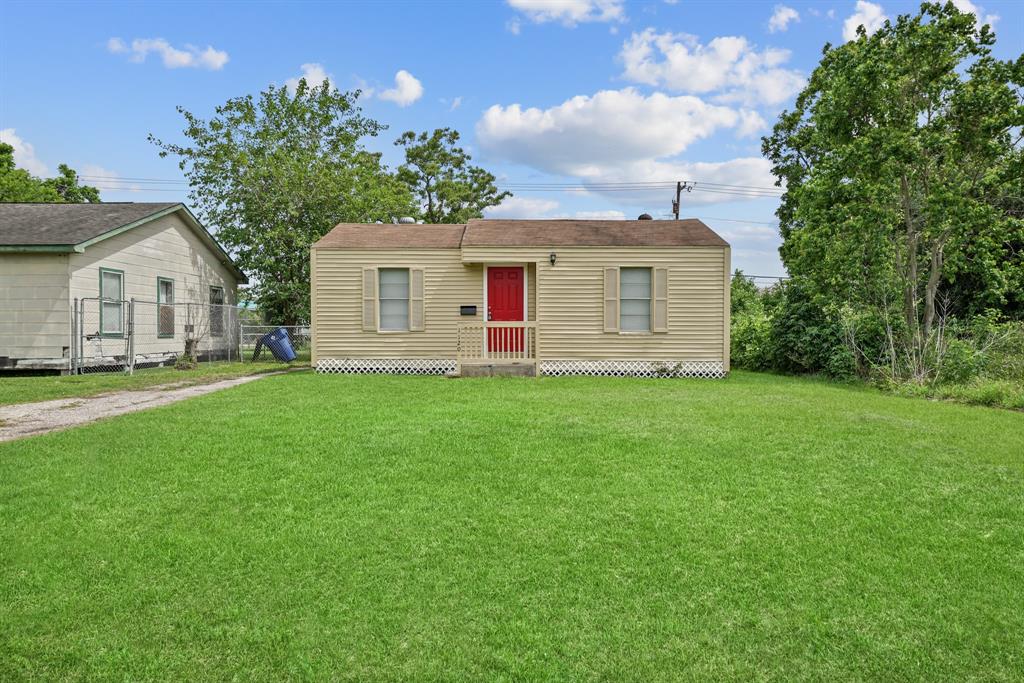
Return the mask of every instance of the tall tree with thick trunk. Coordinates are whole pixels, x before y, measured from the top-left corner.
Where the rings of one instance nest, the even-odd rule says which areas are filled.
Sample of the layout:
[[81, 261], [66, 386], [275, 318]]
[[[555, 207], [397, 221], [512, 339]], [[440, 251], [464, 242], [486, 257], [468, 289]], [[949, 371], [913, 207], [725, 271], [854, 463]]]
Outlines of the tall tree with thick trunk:
[[179, 107], [178, 111], [184, 116], [186, 144], [169, 143], [150, 135], [162, 156], [175, 155], [191, 186], [190, 199], [196, 210], [235, 256], [239, 264], [254, 280], [251, 291], [265, 317], [276, 323], [293, 325], [308, 322], [310, 285], [309, 252], [311, 245], [339, 222], [385, 222], [410, 212], [414, 205], [410, 192], [382, 165], [379, 154], [368, 152], [362, 144], [366, 138], [378, 135], [386, 127], [362, 115], [356, 104], [360, 91], [341, 93], [327, 82], [312, 87], [302, 78], [294, 91], [272, 85], [258, 95], [233, 98], [215, 109], [215, 116], [207, 121]]
[[1007, 63], [991, 57], [995, 37], [989, 26], [978, 26], [974, 16], [947, 5], [923, 4], [917, 16], [904, 15], [868, 36], [861, 27], [857, 38], [837, 48], [828, 47], [792, 111], [784, 112], [762, 146], [786, 192], [778, 212], [784, 242], [780, 252], [792, 276], [805, 280], [825, 305], [866, 305], [889, 317], [898, 310], [899, 354], [906, 373], [921, 379], [928, 373], [928, 350], [935, 338], [940, 294], [963, 273], [984, 281], [983, 289], [960, 294], [999, 305], [1024, 283], [1021, 251], [1024, 235], [1019, 199], [1024, 193], [1024, 181], [1020, 176], [1022, 148], [1024, 57]]

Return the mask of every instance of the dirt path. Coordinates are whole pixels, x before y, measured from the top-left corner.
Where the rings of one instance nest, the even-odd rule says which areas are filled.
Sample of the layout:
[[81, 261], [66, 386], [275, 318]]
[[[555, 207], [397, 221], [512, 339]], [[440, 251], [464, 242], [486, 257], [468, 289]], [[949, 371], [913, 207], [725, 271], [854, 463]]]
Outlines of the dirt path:
[[279, 371], [245, 376], [209, 383], [176, 388], [174, 384], [151, 387], [146, 389], [115, 392], [90, 397], [68, 398], [32, 403], [0, 406], [0, 442], [13, 440], [25, 437], [69, 428], [105, 418], [143, 410], [172, 403], [254, 381], [273, 375], [285, 374]]

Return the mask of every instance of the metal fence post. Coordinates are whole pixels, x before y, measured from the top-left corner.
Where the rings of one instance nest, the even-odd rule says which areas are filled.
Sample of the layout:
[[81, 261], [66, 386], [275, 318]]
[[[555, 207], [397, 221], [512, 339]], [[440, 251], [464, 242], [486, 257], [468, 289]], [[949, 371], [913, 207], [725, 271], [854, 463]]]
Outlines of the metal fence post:
[[127, 329], [128, 335], [126, 341], [126, 373], [132, 376], [134, 369], [134, 328], [135, 300], [133, 296], [128, 303], [128, 324]]

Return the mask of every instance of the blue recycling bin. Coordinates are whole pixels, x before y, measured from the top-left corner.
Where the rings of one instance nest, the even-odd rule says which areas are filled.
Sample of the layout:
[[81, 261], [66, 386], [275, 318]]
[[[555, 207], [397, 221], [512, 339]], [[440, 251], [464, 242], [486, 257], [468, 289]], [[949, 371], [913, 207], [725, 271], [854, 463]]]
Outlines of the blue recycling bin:
[[290, 362], [295, 360], [297, 355], [291, 343], [290, 338], [286, 329], [282, 327], [265, 334], [258, 341], [253, 356], [253, 361], [258, 358], [263, 346], [269, 348], [275, 358], [280, 361], [285, 362]]

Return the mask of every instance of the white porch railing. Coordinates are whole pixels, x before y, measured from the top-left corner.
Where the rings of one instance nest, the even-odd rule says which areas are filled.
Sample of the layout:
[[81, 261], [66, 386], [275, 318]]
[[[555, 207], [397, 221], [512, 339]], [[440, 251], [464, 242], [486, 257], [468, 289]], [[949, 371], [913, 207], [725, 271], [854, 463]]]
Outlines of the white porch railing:
[[457, 357], [460, 362], [536, 362], [538, 334], [537, 323], [532, 321], [518, 321], [508, 322], [486, 321], [488, 322], [460, 323], [458, 330], [458, 342]]

